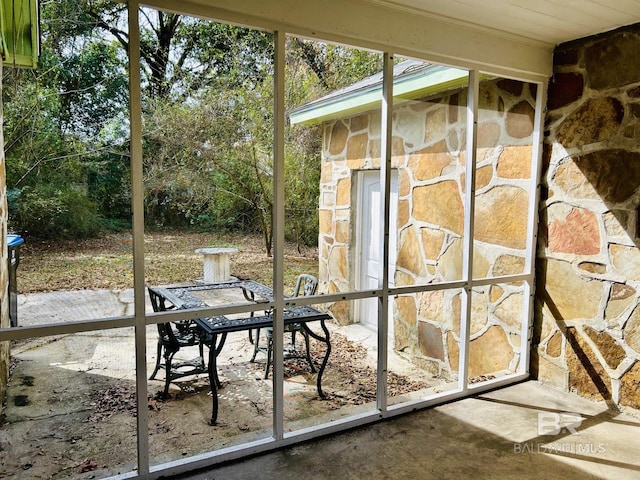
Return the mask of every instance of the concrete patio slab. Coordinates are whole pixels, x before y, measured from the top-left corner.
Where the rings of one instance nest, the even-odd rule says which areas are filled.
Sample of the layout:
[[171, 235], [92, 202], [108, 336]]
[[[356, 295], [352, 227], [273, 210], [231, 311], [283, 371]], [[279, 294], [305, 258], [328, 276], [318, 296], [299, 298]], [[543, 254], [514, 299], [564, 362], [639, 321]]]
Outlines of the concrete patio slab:
[[[406, 415], [382, 422], [215, 468], [170, 478], [189, 480], [243, 480], [248, 478], [285, 479], [397, 480], [486, 479], [534, 479], [545, 480], [590, 479], [631, 480], [640, 479], [640, 461], [637, 438], [640, 433], [640, 418], [608, 411], [605, 406], [568, 394], [549, 389], [533, 380], [493, 392]], [[558, 434], [541, 434], [538, 428], [552, 426], [577, 417], [582, 419], [572, 431], [564, 427]]]
[[[336, 479], [447, 479], [451, 478], [502, 479], [522, 478], [548, 480], [572, 478], [599, 479], [640, 479], [640, 457], [636, 439], [640, 433], [640, 420], [633, 412], [623, 413], [609, 411], [605, 405], [544, 387], [534, 380], [489, 393], [394, 418], [390, 420], [200, 472], [173, 477], [196, 480], [261, 478]], [[129, 291], [90, 291], [19, 295], [19, 324], [30, 325], [132, 314], [133, 293]], [[113, 351], [125, 352], [125, 358], [134, 359], [130, 328], [125, 336], [107, 337], [96, 331], [77, 335], [81, 346], [85, 341], [92, 354], [61, 365], [48, 361], [52, 371], [96, 372], [105, 377], [133, 380], [133, 362], [113, 362]], [[350, 330], [350, 336], [367, 348], [370, 356], [374, 355], [375, 345], [370, 329], [358, 326]], [[235, 338], [237, 348], [229, 348], [223, 362], [236, 362], [247, 355], [248, 341], [245, 336]], [[52, 359], [69, 347], [64, 340], [47, 344]], [[155, 352], [155, 328], [150, 326], [147, 352]], [[206, 419], [208, 405], [205, 395], [202, 405], [202, 425]], [[300, 388], [293, 377], [286, 387], [293, 391]], [[332, 332], [349, 333], [347, 329], [332, 326]], [[16, 348], [15, 354], [30, 348], [26, 346]], [[30, 352], [32, 360], [38, 360], [39, 353]], [[255, 383], [256, 379], [250, 375], [246, 381]], [[162, 381], [152, 383], [161, 389]], [[221, 395], [233, 395], [231, 389]]]

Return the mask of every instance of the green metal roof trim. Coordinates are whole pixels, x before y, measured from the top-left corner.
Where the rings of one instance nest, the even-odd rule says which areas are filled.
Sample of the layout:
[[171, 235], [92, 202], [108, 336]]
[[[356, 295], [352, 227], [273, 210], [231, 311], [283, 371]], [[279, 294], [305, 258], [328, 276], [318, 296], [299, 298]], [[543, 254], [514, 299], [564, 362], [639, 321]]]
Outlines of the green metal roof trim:
[[[382, 73], [374, 75], [343, 89], [331, 93], [319, 99], [296, 108], [288, 115], [292, 124], [313, 124], [332, 119], [350, 116], [377, 108], [381, 104], [382, 90]], [[394, 67], [394, 98], [408, 100], [422, 97], [454, 88], [466, 86], [468, 81], [468, 71], [449, 67], [408, 60], [400, 63]]]
[[0, 0], [0, 51], [2, 55], [3, 65], [36, 68], [39, 54], [39, 7], [38, 0]]

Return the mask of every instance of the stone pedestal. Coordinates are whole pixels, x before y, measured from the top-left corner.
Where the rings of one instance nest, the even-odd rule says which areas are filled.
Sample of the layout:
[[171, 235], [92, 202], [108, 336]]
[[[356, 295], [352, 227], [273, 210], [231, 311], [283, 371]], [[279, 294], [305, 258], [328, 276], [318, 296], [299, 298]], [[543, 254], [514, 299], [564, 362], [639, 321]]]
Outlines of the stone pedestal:
[[195, 253], [201, 253], [204, 257], [204, 274], [203, 281], [206, 283], [213, 283], [224, 282], [232, 280], [230, 272], [230, 259], [231, 255], [239, 251], [235, 248], [205, 248], [197, 249]]

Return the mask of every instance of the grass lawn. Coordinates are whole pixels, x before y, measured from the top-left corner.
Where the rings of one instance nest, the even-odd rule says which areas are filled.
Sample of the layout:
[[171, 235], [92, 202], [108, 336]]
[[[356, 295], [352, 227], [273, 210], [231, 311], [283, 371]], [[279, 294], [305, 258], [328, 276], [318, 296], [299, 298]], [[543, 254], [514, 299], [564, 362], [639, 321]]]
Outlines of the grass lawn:
[[[65, 241], [57, 243], [32, 240], [27, 237], [20, 250], [20, 263], [18, 269], [18, 293], [44, 292], [62, 290], [99, 289], [124, 289], [133, 287], [133, 259], [132, 236], [130, 232], [122, 233], [111, 233], [95, 239]], [[234, 233], [200, 233], [175, 231], [145, 233], [145, 282], [153, 285], [170, 284], [194, 281], [203, 275], [203, 257], [194, 250], [205, 247], [235, 247], [240, 251], [231, 257], [231, 274], [245, 278], [250, 278], [271, 286], [273, 258], [266, 256], [262, 235], [256, 234]], [[297, 246], [292, 243], [285, 245], [285, 287], [292, 289], [298, 273], [318, 274], [317, 248], [310, 247], [299, 251]]]

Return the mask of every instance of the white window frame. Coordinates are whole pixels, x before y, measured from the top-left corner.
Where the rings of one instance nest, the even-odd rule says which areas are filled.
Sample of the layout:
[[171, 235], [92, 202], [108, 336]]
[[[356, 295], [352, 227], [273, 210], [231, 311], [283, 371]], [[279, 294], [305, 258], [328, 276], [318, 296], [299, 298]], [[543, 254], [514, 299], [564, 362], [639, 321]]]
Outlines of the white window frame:
[[[176, 474], [282, 447], [409, 412], [516, 382], [528, 378], [533, 310], [535, 249], [536, 245], [543, 117], [547, 78], [545, 74], [527, 73], [518, 74], [508, 69], [477, 70], [478, 65], [461, 61], [457, 67], [470, 69], [469, 94], [467, 112], [467, 169], [465, 195], [465, 235], [463, 259], [464, 277], [459, 281], [444, 284], [389, 288], [388, 280], [389, 232], [388, 224], [391, 159], [391, 122], [393, 106], [393, 48], [384, 45], [384, 69], [382, 123], [382, 156], [380, 173], [384, 204], [381, 214], [383, 255], [377, 291], [359, 291], [300, 298], [299, 305], [374, 298], [379, 298], [377, 397], [375, 409], [359, 415], [293, 432], [285, 432], [283, 409], [283, 332], [284, 288], [283, 283], [284, 261], [284, 135], [285, 127], [284, 94], [284, 68], [285, 40], [287, 34], [315, 36], [316, 32], [294, 29], [288, 31], [281, 25], [251, 17], [245, 26], [273, 31], [275, 41], [274, 122], [274, 301], [270, 304], [275, 310], [274, 344], [273, 437], [159, 465], [150, 465], [148, 432], [149, 420], [147, 407], [146, 326], [162, 322], [190, 319], [205, 314], [223, 314], [245, 312], [259, 307], [221, 307], [177, 312], [145, 313], [144, 204], [142, 169], [142, 121], [139, 48], [140, 44], [138, 10], [143, 3], [129, 0], [130, 68], [130, 116], [133, 226], [134, 315], [114, 318], [0, 330], [0, 341], [4, 341], [127, 327], [135, 328], [137, 398], [139, 407], [137, 414], [137, 471], [126, 473], [112, 478], [156, 478], [162, 475]], [[532, 161], [525, 269], [524, 274], [473, 280], [471, 274], [473, 250], [473, 224], [478, 91], [481, 72], [537, 84]], [[431, 397], [389, 406], [386, 389], [388, 317], [388, 304], [390, 296], [443, 289], [458, 288], [464, 291], [463, 312], [467, 313], [461, 326], [460, 371], [458, 388]], [[475, 286], [522, 281], [525, 286], [523, 298], [525, 317], [522, 323], [521, 363], [518, 371], [511, 375], [473, 385], [468, 385], [466, 361], [469, 345], [470, 293]], [[159, 0], [145, 3], [153, 7], [227, 22], [244, 24], [244, 17], [218, 9], [193, 3]], [[380, 43], [351, 41], [352, 46], [363, 48], [381, 48]], [[442, 58], [422, 52], [412, 52], [428, 61], [441, 62]], [[344, 41], [340, 36], [325, 34], [326, 41]]]

